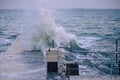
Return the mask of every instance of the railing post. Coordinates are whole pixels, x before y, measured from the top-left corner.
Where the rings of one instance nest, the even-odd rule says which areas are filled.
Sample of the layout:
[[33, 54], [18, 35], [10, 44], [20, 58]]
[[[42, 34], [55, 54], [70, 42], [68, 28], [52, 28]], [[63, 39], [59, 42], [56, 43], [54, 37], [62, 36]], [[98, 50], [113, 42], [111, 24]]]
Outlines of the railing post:
[[119, 74], [120, 76], [120, 60], [118, 63]]
[[120, 75], [120, 61], [118, 57], [119, 56], [118, 51], [118, 40], [120, 39], [116, 39], [116, 45], [115, 54], [115, 58], [116, 62], [118, 65], [118, 75]]
[[119, 74], [120, 76], [120, 60], [118, 58], [119, 54], [118, 53], [118, 40], [120, 39], [117, 39], [116, 42], [116, 53], [115, 51], [116, 55], [116, 63], [118, 63], [118, 68]]
[[118, 61], [118, 39], [116, 39], [116, 52], [115, 50], [116, 58], [116, 64]]
[[110, 80], [112, 80], [112, 76], [113, 68], [113, 58], [111, 56], [111, 69], [110, 73], [111, 71], [110, 76]]

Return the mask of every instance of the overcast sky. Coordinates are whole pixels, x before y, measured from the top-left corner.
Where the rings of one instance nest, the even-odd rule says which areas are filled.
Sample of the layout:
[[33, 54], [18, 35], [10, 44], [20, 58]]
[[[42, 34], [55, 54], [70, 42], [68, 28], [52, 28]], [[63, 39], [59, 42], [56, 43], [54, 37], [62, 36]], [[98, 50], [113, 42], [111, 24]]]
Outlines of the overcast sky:
[[16, 9], [17, 8], [40, 8], [42, 5], [42, 7], [57, 8], [98, 8], [107, 9], [105, 8], [110, 9], [120, 9], [120, 0], [0, 0], [0, 8], [8, 8], [6, 9], [12, 8]]

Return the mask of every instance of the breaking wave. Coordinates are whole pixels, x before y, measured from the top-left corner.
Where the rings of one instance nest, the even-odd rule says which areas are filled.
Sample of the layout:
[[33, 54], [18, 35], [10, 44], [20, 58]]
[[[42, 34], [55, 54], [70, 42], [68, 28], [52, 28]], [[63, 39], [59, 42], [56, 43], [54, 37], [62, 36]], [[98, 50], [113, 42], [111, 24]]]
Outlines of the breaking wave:
[[27, 25], [22, 27], [21, 30], [22, 34], [21, 32], [21, 38], [22, 38], [21, 40], [25, 50], [27, 48], [37, 50], [39, 49], [42, 50], [49, 47], [52, 47], [53, 40], [55, 44], [54, 43], [55, 47], [68, 46], [70, 46], [71, 42], [75, 43], [77, 47], [77, 41], [76, 36], [70, 33], [67, 33], [63, 27], [61, 26], [56, 25], [56, 24], [53, 17], [49, 13], [47, 10], [41, 11], [42, 10], [38, 11], [37, 11], [33, 13], [30, 14], [33, 15], [28, 17], [30, 18], [27, 18], [27, 23], [28, 23]]

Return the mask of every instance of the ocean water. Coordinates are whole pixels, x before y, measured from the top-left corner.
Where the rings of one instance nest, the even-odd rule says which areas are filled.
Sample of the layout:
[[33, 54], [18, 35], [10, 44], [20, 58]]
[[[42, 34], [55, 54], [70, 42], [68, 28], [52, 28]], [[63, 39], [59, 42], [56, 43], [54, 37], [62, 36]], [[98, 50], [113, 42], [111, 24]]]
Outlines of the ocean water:
[[[120, 10], [118, 9], [59, 9], [55, 10], [50, 14], [47, 12], [46, 11], [43, 15], [42, 12], [34, 10], [26, 10], [8, 9], [10, 10], [5, 9], [1, 9], [0, 12], [0, 52], [6, 51], [7, 49], [11, 44], [17, 37], [18, 36], [23, 35], [22, 38], [23, 41], [30, 43], [31, 36], [32, 36], [35, 47], [33, 48], [39, 48], [45, 50], [39, 45], [46, 46], [43, 48], [49, 47], [50, 44], [51, 46], [51, 40], [54, 39], [57, 46], [66, 46], [70, 41], [71, 40], [75, 39], [75, 40], [79, 47], [83, 50], [92, 51], [111, 52], [115, 52], [115, 41], [116, 39], [120, 39]], [[98, 73], [99, 72], [98, 70], [102, 71], [106, 73], [109, 73], [107, 69], [101, 69], [95, 65], [98, 65], [98, 62], [85, 60], [84, 59], [83, 64], [82, 66], [79, 66], [81, 74], [82, 75], [92, 71], [93, 73], [93, 75]], [[109, 67], [110, 63], [108, 60], [107, 64], [104, 63], [100, 63], [101, 67], [102, 66], [104, 65]], [[88, 63], [89, 66], [87, 66], [84, 63]], [[93, 54], [88, 54], [93, 56], [95, 55]], [[105, 57], [105, 55], [102, 55], [102, 57]], [[118, 43], [120, 46], [120, 41]], [[85, 68], [87, 70], [82, 70]], [[120, 52], [120, 47], [119, 50]], [[81, 54], [76, 54], [79, 55]]]
[[1, 9], [0, 12], [0, 51], [4, 51], [10, 46], [12, 42], [19, 34], [20, 27], [19, 29], [20, 25], [21, 27], [22, 22], [21, 15], [22, 17], [23, 11], [21, 10], [13, 10]]
[[93, 51], [114, 51], [115, 48], [114, 47], [115, 40], [120, 38], [120, 10], [113, 10], [99, 9], [101, 10], [95, 9], [72, 9], [68, 10], [57, 10], [58, 12], [56, 21], [57, 23], [63, 25], [67, 32], [70, 32], [76, 35], [79, 41], [81, 47], [86, 48]]
[[[67, 33], [71, 33], [75, 35], [78, 41], [81, 48], [83, 48], [87, 49], [91, 51], [115, 51], [115, 40], [120, 38], [120, 10], [116, 9], [115, 10], [113, 9], [57, 9], [59, 10], [55, 10], [52, 14], [52, 18], [55, 20], [55, 24], [64, 28]], [[20, 34], [21, 34], [21, 27], [23, 27], [23, 29], [28, 29], [27, 26], [30, 26], [31, 30], [35, 27], [30, 25], [37, 24], [35, 21], [37, 22], [40, 17], [38, 13], [38, 12], [22, 10], [6, 10], [2, 9], [4, 10], [0, 10], [0, 51], [5, 51], [10, 44], [11, 46], [11, 42]], [[30, 20], [30, 24], [29, 22]], [[31, 15], [28, 15], [29, 14]]]

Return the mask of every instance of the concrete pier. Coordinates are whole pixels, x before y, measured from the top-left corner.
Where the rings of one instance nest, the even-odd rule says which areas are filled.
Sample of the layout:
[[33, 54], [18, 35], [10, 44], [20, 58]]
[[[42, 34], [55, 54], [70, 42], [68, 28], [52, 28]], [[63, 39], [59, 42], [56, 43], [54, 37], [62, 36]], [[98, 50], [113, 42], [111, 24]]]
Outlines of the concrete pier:
[[21, 43], [21, 36], [18, 36], [12, 43], [10, 47], [7, 49], [5, 53], [7, 54], [20, 53], [24, 51], [23, 47]]
[[36, 52], [21, 52], [23, 53], [15, 54], [0, 54], [0, 80], [46, 80], [46, 64], [42, 62], [40, 58], [40, 54]]
[[25, 51], [22, 46], [20, 41], [20, 37], [17, 38], [17, 39], [13, 41], [12, 45], [8, 48], [6, 52], [4, 52], [0, 53], [0, 80], [46, 80], [46, 65], [42, 60], [41, 52], [39, 51]]
[[[24, 49], [21, 44], [20, 39], [20, 37], [18, 37], [12, 44], [8, 49], [7, 51], [0, 54], [0, 80], [47, 80], [45, 79], [49, 80], [53, 80], [51, 79], [47, 79], [47, 67], [46, 63], [43, 62], [43, 56], [40, 54], [43, 54], [39, 51], [35, 51], [35, 50], [28, 51], [24, 50]], [[85, 76], [87, 77], [79, 76], [70, 76], [69, 80], [120, 80], [120, 76], [116, 75], [118, 76], [107, 76], [103, 75], [105, 76], [95, 77], [91, 77]], [[51, 57], [47, 57], [47, 59], [45, 59], [49, 62], [48, 63], [54, 62], [58, 62], [58, 60], [59, 54], [53, 54], [56, 53], [60, 53], [55, 51], [53, 53], [48, 50], [49, 55], [48, 53], [47, 55]], [[51, 76], [54, 78], [58, 75], [54, 75], [56, 76]], [[67, 63], [68, 65], [68, 62], [64, 62]], [[49, 66], [51, 66], [50, 64]], [[53, 68], [52, 70], [54, 70]], [[51, 68], [50, 69], [51, 71]]]

